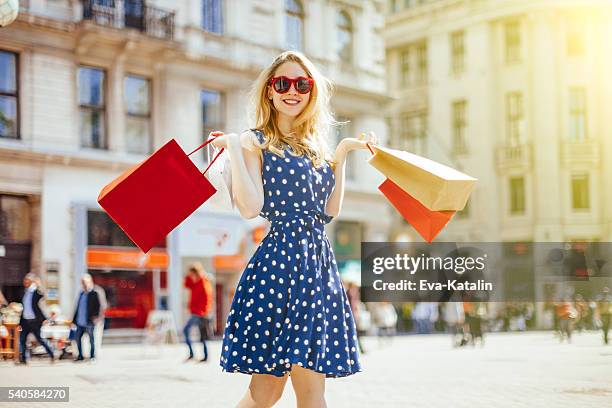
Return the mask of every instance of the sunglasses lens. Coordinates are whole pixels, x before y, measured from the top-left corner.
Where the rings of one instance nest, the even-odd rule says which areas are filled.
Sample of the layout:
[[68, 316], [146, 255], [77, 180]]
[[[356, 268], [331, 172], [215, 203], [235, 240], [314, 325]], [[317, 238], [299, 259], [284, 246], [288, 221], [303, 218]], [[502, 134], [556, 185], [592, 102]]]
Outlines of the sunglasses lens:
[[285, 93], [289, 90], [290, 86], [290, 82], [285, 78], [281, 77], [282, 78], [278, 78], [274, 81], [273, 86], [276, 92], [281, 93]]
[[304, 78], [301, 78], [296, 81], [296, 88], [298, 92], [303, 94], [307, 93], [311, 91], [311, 83], [308, 79]]

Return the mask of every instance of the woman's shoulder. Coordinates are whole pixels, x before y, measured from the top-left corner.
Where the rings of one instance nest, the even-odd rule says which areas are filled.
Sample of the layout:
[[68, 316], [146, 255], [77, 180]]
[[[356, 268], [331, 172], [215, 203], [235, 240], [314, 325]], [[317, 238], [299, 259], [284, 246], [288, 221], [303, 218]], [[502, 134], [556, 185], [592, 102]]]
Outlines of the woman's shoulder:
[[245, 131], [245, 133], [247, 133], [261, 144], [265, 143], [265, 136], [262, 130], [256, 128], [252, 128]]
[[265, 136], [260, 130], [256, 129], [247, 129], [240, 134], [240, 138], [242, 147], [248, 150], [253, 151], [263, 151], [263, 145], [265, 141]]

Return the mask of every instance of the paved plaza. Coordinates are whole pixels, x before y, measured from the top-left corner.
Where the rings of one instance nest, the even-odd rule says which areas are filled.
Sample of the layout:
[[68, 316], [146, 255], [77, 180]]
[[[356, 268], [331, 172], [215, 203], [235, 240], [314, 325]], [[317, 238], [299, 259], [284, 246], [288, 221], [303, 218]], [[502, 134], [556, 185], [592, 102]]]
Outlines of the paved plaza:
[[[395, 337], [391, 343], [380, 343], [376, 337], [365, 338], [366, 353], [362, 358], [365, 371], [350, 377], [327, 380], [327, 400], [329, 408], [344, 407], [425, 407], [547, 407], [612, 407], [612, 346], [603, 346], [599, 333], [576, 334], [572, 344], [560, 344], [549, 332], [488, 334], [485, 346], [452, 348], [450, 336], [443, 335]], [[182, 345], [158, 347], [130, 345], [109, 345], [104, 347], [96, 363], [76, 363], [62, 360], [51, 366], [46, 360], [35, 361], [28, 366], [17, 366], [7, 362], [0, 362], [0, 386], [70, 386], [70, 403], [0, 403], [1, 407], [57, 407], [66, 406], [83, 408], [106, 407], [233, 407], [246, 389], [250, 376], [242, 374], [221, 373], [218, 363], [221, 342], [215, 341], [209, 345], [213, 358], [211, 363], [183, 363], [186, 352]], [[295, 407], [295, 400], [289, 381], [278, 407]]]

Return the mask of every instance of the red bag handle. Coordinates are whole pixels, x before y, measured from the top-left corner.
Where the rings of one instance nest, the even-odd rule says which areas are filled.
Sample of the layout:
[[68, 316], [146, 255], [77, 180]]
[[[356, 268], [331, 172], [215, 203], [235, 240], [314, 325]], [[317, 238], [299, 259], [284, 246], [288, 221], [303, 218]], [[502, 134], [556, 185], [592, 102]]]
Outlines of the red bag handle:
[[370, 151], [373, 156], [375, 153], [370, 144], [371, 143], [366, 143], [366, 145]]
[[[200, 150], [206, 146], [219, 136], [211, 135], [211, 137], [194, 150], [186, 156], [188, 156], [188, 157]], [[204, 175], [221, 154], [224, 152], [225, 148], [221, 148], [220, 150], [202, 173]]]

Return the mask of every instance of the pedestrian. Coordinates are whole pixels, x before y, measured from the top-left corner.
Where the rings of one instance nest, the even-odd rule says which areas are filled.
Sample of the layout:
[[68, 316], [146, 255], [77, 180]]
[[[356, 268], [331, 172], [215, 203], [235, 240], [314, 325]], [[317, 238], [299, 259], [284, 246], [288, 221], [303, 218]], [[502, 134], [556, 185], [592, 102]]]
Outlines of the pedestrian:
[[567, 338], [568, 343], [571, 342], [571, 338], [573, 329], [574, 321], [577, 317], [577, 313], [572, 301], [568, 300], [558, 302], [557, 306], [556, 311], [559, 321], [559, 338], [560, 342], [563, 342], [564, 337]]
[[187, 361], [194, 359], [194, 354], [190, 337], [190, 331], [193, 326], [198, 327], [203, 348], [203, 357], [201, 361], [204, 362], [208, 360], [208, 351], [206, 341], [211, 337], [210, 328], [210, 320], [208, 316], [212, 308], [213, 300], [212, 288], [210, 282], [207, 278], [204, 269], [200, 263], [194, 263], [189, 268], [184, 281], [184, 287], [189, 289], [191, 293], [190, 295], [189, 308], [190, 316], [183, 330], [185, 341], [188, 347], [189, 353]]
[[93, 289], [98, 295], [100, 306], [98, 317], [94, 323], [94, 327], [95, 349], [96, 349], [98, 358], [99, 358], [100, 354], [105, 324], [105, 314], [108, 307], [108, 303], [105, 291], [103, 287], [94, 283]]
[[386, 342], [390, 343], [392, 339], [396, 335], [398, 316], [396, 310], [392, 303], [388, 302], [377, 302], [373, 304], [372, 317], [377, 329], [377, 333], [380, 345]]
[[486, 316], [486, 304], [482, 302], [475, 302], [465, 301], [463, 304], [467, 329], [469, 333], [469, 341], [472, 346], [475, 346], [476, 340], [480, 340], [480, 345], [484, 347], [484, 340], [482, 326], [483, 320]]
[[601, 294], [597, 298], [597, 305], [596, 312], [598, 319], [600, 322], [603, 335], [604, 344], [609, 344], [609, 340], [608, 333], [610, 329], [610, 326], [612, 314], [612, 295], [608, 287], [604, 287]]
[[576, 316], [575, 328], [580, 332], [585, 329], [587, 329], [588, 315], [589, 308], [587, 303], [581, 294], [575, 294], [575, 304], [574, 306], [576, 310], [577, 315]]
[[39, 304], [44, 297], [43, 293], [39, 286], [39, 280], [36, 275], [32, 273], [27, 273], [23, 280], [23, 285], [25, 289], [22, 300], [23, 310], [22, 310], [19, 324], [21, 328], [19, 348], [20, 348], [20, 363], [27, 364], [27, 338], [30, 333], [34, 335], [36, 339], [43, 347], [53, 363], [55, 361], [54, 354], [48, 343], [42, 338], [40, 333], [43, 322], [47, 319]]
[[77, 344], [78, 354], [76, 361], [84, 361], [82, 346], [82, 339], [85, 333], [88, 334], [90, 346], [90, 361], [95, 361], [95, 341], [94, 328], [100, 317], [100, 302], [98, 292], [94, 290], [94, 284], [91, 274], [85, 273], [81, 278], [82, 291], [80, 293], [77, 302], [74, 316], [72, 321], [76, 326], [75, 340]]
[[253, 89], [255, 129], [239, 135], [225, 135], [215, 138], [214, 145], [227, 148], [231, 162], [233, 195], [240, 214], [249, 219], [261, 214], [272, 224], [269, 231], [249, 261], [238, 283], [225, 328], [220, 363], [224, 371], [252, 374], [250, 387], [237, 407], [272, 406], [279, 399], [290, 373], [298, 406], [324, 406], [325, 378], [342, 377], [361, 371], [355, 321], [339, 274], [332, 247], [323, 227], [340, 213], [344, 191], [345, 163], [349, 151], [367, 148], [366, 142], [375, 143], [375, 135], [344, 139], [337, 144], [334, 157], [329, 154], [328, 140], [334, 123], [330, 108], [331, 84], [305, 56], [298, 52], [288, 51], [281, 54], [259, 76]]
[[412, 312], [412, 316], [414, 321], [414, 327], [417, 334], [429, 334], [433, 331], [434, 324], [438, 319], [438, 305], [434, 302], [417, 302], [414, 307]]
[[445, 324], [449, 333], [451, 334], [453, 347], [462, 346], [466, 344], [466, 337], [464, 332], [465, 316], [462, 302], [445, 302], [444, 315]]

